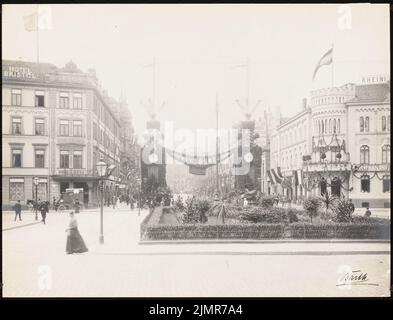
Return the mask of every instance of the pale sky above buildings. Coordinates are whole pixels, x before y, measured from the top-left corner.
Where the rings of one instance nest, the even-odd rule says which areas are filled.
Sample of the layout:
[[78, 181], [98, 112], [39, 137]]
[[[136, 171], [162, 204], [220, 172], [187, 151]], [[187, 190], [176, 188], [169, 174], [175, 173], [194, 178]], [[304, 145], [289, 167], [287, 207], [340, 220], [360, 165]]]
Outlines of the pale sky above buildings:
[[[351, 5], [344, 7], [337, 5], [120, 5], [66, 5], [51, 5], [52, 29], [40, 31], [40, 61], [52, 63], [62, 68], [71, 58], [84, 72], [89, 68], [95, 68], [102, 85], [112, 97], [118, 98], [123, 90], [134, 117], [134, 125], [139, 134], [143, 131], [148, 116], [142, 104], [153, 95], [153, 67], [144, 67], [156, 59], [156, 99], [158, 107], [165, 100], [165, 106], [159, 114], [157, 119], [173, 121], [176, 128], [215, 128], [215, 105], [217, 93], [220, 110], [220, 126], [229, 128], [234, 120], [240, 120], [243, 116], [234, 99], [244, 101], [246, 97], [246, 67], [235, 67], [249, 62], [249, 87], [251, 106], [261, 99], [261, 105], [254, 114], [261, 115], [264, 109], [280, 107], [283, 116], [292, 116], [302, 109], [302, 97], [308, 97], [310, 90], [330, 86], [332, 82], [331, 65], [321, 68], [314, 83], [311, 78], [318, 60], [334, 43], [334, 85], [340, 85], [350, 82], [359, 82], [362, 75], [388, 74], [390, 69], [389, 18], [389, 5]], [[37, 61], [37, 38], [35, 32], [27, 32], [24, 28], [24, 17], [34, 12], [36, 5], [3, 5], [2, 10], [2, 49], [3, 59]]]

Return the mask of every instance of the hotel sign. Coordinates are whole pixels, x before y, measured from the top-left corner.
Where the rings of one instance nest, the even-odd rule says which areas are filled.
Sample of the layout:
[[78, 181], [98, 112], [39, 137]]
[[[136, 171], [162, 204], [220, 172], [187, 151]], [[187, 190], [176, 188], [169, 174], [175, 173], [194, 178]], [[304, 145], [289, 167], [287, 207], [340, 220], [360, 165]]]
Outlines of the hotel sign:
[[13, 78], [24, 79], [36, 79], [37, 77], [32, 71], [29, 67], [23, 66], [15, 66], [9, 65], [3, 67], [3, 77]]

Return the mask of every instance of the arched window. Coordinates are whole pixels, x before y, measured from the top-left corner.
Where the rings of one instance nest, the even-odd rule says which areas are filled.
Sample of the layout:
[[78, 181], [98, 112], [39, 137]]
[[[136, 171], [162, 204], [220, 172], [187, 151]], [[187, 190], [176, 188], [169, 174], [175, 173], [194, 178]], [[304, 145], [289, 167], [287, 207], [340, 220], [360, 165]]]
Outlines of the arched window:
[[387, 127], [386, 129], [386, 116], [382, 116], [381, 123], [382, 121], [382, 131], [386, 131]]
[[361, 192], [370, 192], [370, 176], [368, 175], [363, 175], [361, 178]]
[[364, 126], [365, 132], [369, 132], [369, 117], [367, 117], [369, 116], [365, 117], [365, 122]]
[[390, 145], [383, 145], [382, 148], [382, 163], [387, 164], [385, 163], [390, 163]]
[[330, 118], [329, 120], [329, 132], [331, 135], [332, 131], [332, 122]]
[[325, 133], [328, 133], [328, 122], [326, 118], [325, 121], [324, 125], [325, 129]]
[[337, 122], [337, 133], [340, 133], [340, 119], [338, 119]]
[[336, 128], [337, 130], [336, 125], [336, 119], [334, 119], [333, 122], [333, 133], [337, 133], [337, 131]]
[[387, 131], [391, 132], [390, 131], [390, 116], [388, 116], [387, 119]]
[[359, 122], [360, 128], [360, 132], [364, 132], [364, 118], [362, 117], [360, 117]]
[[369, 162], [370, 154], [369, 150], [369, 146], [365, 145], [362, 145], [360, 149], [360, 163], [363, 164], [368, 164]]
[[321, 124], [322, 124], [321, 127], [321, 133], [324, 134], [324, 122], [322, 119]]

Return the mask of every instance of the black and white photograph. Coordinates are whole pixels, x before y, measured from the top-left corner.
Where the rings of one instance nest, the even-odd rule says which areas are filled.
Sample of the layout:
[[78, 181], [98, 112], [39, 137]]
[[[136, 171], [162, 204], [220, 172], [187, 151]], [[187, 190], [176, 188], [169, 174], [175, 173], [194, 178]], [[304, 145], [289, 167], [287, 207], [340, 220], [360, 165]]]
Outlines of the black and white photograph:
[[[2, 298], [243, 298], [388, 298], [391, 294], [390, 70], [390, 5], [386, 4], [80, 4], [74, 2], [59, 4], [2, 4]], [[191, 309], [153, 304], [145, 315], [182, 318], [189, 313], [200, 319], [230, 315], [240, 318], [245, 309], [238, 303], [224, 305], [200, 304]]]

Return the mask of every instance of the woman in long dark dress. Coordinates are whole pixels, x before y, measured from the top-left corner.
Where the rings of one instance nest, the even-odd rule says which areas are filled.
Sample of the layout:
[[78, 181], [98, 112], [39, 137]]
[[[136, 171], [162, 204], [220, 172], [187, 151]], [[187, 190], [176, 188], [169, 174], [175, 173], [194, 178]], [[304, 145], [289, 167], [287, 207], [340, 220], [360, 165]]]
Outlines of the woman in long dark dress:
[[89, 251], [85, 244], [84, 241], [79, 232], [76, 219], [72, 210], [69, 215], [70, 215], [70, 221], [69, 226], [66, 230], [67, 234], [68, 232], [66, 247], [66, 254], [81, 253]]

